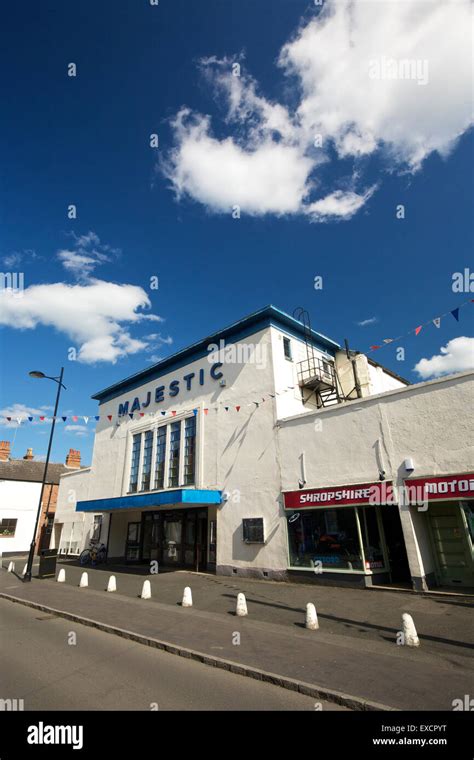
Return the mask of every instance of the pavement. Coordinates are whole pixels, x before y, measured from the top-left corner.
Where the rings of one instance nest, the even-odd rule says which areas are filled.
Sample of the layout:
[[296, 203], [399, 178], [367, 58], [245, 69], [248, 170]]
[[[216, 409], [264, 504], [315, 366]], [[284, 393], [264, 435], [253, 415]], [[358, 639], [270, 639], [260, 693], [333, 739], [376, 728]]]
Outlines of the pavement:
[[[75, 710], [187, 710], [240, 710], [244, 707], [248, 711], [315, 711], [314, 698], [222, 670], [212, 669], [201, 663], [179, 657], [81, 625], [73, 625], [67, 620], [0, 599], [0, 635], [2, 639], [1, 696], [23, 700], [23, 710]], [[329, 702], [320, 702], [317, 710], [345, 710]]]
[[[178, 653], [201, 653], [209, 664], [234, 663], [233, 671], [259, 678], [258, 671], [287, 679], [286, 688], [297, 689], [297, 684], [312, 685], [320, 696], [356, 709], [372, 709], [374, 702], [387, 708], [415, 710], [452, 710], [452, 701], [473, 693], [474, 679], [472, 601], [462, 596], [419, 596], [412, 593], [331, 587], [292, 583], [280, 583], [185, 572], [146, 575], [144, 568], [103, 567], [88, 569], [89, 588], [77, 588], [82, 569], [71, 562], [57, 564], [66, 569], [66, 583], [35, 579], [28, 585], [4, 569], [0, 573], [0, 594], [10, 596], [133, 633], [139, 637], [173, 645]], [[413, 616], [421, 643], [418, 650], [396, 644], [403, 611]], [[319, 631], [307, 631], [303, 625], [306, 602], [313, 602], [317, 608], [320, 627]], [[234, 616], [237, 592], [246, 593], [249, 614], [245, 619]], [[180, 603], [185, 585], [193, 591], [193, 608], [181, 608]], [[139, 596], [144, 578], [151, 581], [152, 599], [143, 601]], [[113, 571], [117, 580], [117, 592], [106, 593], [108, 577]]]

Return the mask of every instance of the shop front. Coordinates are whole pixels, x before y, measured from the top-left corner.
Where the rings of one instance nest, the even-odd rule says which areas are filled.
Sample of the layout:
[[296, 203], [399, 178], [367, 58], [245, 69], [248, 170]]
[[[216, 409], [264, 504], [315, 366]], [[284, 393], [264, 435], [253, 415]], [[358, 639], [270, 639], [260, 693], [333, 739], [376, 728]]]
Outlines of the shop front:
[[447, 587], [474, 588], [474, 473], [451, 475], [405, 480], [406, 499], [410, 507], [425, 515], [425, 524], [428, 531], [435, 564], [436, 586]]
[[107, 546], [109, 559], [113, 561], [124, 561], [128, 564], [156, 564], [161, 569], [173, 569], [184, 568], [199, 571], [215, 569], [216, 557], [216, 523], [215, 510], [221, 499], [221, 492], [193, 489], [178, 489], [173, 491], [78, 502], [77, 511], [101, 513], [109, 513]]
[[290, 574], [306, 574], [318, 580], [344, 582], [367, 586], [380, 584], [409, 582], [410, 575], [399, 515], [391, 482], [366, 484], [293, 491], [284, 493], [284, 505], [287, 516], [288, 544], [288, 570]]

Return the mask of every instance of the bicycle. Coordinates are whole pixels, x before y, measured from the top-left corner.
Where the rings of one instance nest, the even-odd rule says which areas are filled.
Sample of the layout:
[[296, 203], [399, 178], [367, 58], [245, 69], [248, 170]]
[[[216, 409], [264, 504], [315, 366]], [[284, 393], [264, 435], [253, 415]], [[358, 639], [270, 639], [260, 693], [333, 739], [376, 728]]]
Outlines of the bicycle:
[[101, 563], [105, 563], [107, 554], [105, 545], [103, 543], [97, 544], [91, 541], [89, 547], [83, 550], [79, 558], [80, 565], [83, 566], [90, 564], [94, 566]]

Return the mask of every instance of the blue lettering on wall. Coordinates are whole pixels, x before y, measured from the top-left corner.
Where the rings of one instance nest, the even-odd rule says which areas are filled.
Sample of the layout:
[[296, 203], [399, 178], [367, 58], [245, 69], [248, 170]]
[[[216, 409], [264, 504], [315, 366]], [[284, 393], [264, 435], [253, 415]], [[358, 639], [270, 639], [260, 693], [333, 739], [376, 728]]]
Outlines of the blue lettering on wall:
[[191, 381], [192, 379], [195, 375], [195, 373], [191, 373], [187, 375], [182, 379], [186, 382], [186, 388], [187, 390], [191, 390]]
[[139, 411], [140, 409], [140, 402], [138, 397], [136, 397], [133, 402], [130, 412], [132, 415], [135, 411]]
[[[142, 408], [146, 408], [150, 405], [153, 391], [147, 391], [143, 402], [141, 404], [139, 397], [135, 397], [129, 412], [129, 401], [119, 403], [118, 415], [123, 416], [129, 414], [131, 416]], [[180, 380], [172, 380], [167, 388], [163, 385], [156, 387], [154, 393], [154, 400], [157, 405], [165, 400], [165, 391], [168, 390], [169, 397], [176, 397], [180, 392]], [[220, 368], [224, 365], [221, 361], [212, 365], [209, 370], [210, 377], [214, 380], [218, 380], [223, 377], [223, 373]], [[186, 391], [190, 391], [192, 386], [192, 379], [197, 375], [193, 372], [184, 376], [182, 379], [185, 384]], [[200, 369], [198, 375], [200, 387], [205, 384], [205, 369]]]
[[169, 388], [169, 393], [170, 397], [173, 397], [179, 394], [179, 380], [175, 380], [170, 383]]
[[211, 368], [210, 373], [211, 377], [216, 380], [222, 378], [223, 376], [223, 372], [221, 371], [217, 371], [217, 368], [222, 367], [224, 363], [220, 362], [216, 362], [218, 363], [213, 364]]

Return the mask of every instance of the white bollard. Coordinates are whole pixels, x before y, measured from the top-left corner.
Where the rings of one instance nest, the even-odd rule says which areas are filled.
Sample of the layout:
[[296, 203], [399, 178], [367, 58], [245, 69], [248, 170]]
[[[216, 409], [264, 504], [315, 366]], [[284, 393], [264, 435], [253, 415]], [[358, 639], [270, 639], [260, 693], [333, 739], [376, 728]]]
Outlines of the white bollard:
[[246, 600], [244, 593], [238, 593], [237, 597], [236, 614], [238, 616], [247, 616], [248, 612]]
[[151, 584], [149, 580], [144, 580], [141, 595], [142, 600], [143, 599], [150, 599], [151, 597]]
[[63, 567], [62, 569], [60, 569], [57, 579], [57, 582], [62, 582], [64, 583], [66, 579], [66, 575], [65, 570]]
[[402, 616], [403, 640], [403, 644], [407, 646], [414, 647], [418, 647], [420, 643], [414, 623], [412, 616], [405, 612]]
[[108, 582], [107, 592], [115, 592], [116, 590], [116, 577], [113, 575], [111, 575]]
[[81, 588], [88, 587], [88, 574], [87, 572], [83, 572], [80, 579], [79, 587]]
[[12, 561], [11, 560], [8, 566], [8, 572], [14, 572], [15, 570], [15, 563]]
[[310, 630], [315, 630], [319, 629], [319, 624], [316, 609], [314, 604], [308, 603], [306, 606], [306, 614], [305, 627]]
[[191, 588], [189, 587], [185, 587], [183, 595], [182, 603], [182, 607], [192, 607], [193, 604], [192, 599], [192, 595]]

